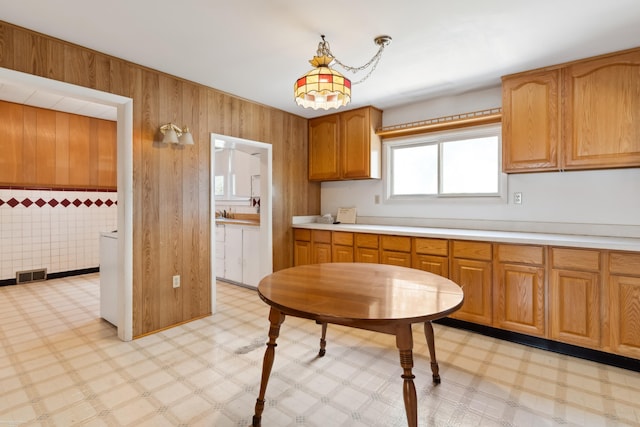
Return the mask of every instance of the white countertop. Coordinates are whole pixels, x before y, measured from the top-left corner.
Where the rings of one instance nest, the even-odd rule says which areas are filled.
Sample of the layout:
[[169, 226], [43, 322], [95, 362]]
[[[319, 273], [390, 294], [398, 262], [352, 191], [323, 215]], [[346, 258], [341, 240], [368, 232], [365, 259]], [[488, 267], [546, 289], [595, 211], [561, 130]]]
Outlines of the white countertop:
[[448, 239], [456, 239], [521, 244], [529, 244], [572, 247], [602, 249], [632, 251], [640, 251], [640, 239], [634, 238], [608, 237], [597, 236], [553, 234], [524, 232], [516, 232], [481, 230], [401, 226], [354, 224], [326, 224], [311, 222], [305, 223], [294, 223], [293, 228], [299, 228], [338, 231], [426, 237]]

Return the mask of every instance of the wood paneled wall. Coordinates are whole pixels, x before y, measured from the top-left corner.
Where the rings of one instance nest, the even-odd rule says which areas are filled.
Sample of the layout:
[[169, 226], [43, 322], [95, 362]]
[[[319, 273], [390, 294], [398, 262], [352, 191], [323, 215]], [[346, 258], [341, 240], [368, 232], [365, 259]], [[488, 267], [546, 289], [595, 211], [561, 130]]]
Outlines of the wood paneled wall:
[[[210, 239], [213, 224], [210, 209], [210, 132], [265, 142], [273, 145], [273, 217], [274, 271], [293, 265], [291, 216], [318, 214], [320, 209], [320, 186], [307, 180], [307, 119], [232, 96], [222, 92], [0, 21], [0, 66], [11, 69], [132, 98], [134, 111], [133, 148], [133, 336], [137, 337], [210, 314], [210, 290], [212, 275], [210, 261]], [[191, 146], [159, 145], [158, 126], [168, 122], [189, 125], [197, 144]], [[181, 274], [181, 287], [173, 290], [170, 278], [175, 274]]]
[[59, 189], [66, 188], [89, 189], [115, 189], [117, 184], [116, 133], [116, 122], [13, 103], [0, 100], [0, 154], [0, 185], [11, 186]]

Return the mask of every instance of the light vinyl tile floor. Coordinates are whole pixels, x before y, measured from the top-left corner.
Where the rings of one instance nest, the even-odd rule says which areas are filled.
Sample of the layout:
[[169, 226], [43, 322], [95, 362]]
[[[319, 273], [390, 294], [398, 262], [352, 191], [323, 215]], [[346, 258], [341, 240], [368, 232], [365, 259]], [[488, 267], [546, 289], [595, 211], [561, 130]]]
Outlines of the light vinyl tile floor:
[[[253, 291], [218, 281], [218, 305], [215, 315], [129, 342], [118, 341], [115, 328], [99, 317], [99, 274], [93, 274], [0, 288], [0, 426], [250, 426], [257, 395], [268, 328], [268, 308]], [[414, 330], [414, 369], [420, 426], [640, 426], [640, 374], [490, 338], [468, 332], [434, 324], [442, 384], [432, 385], [428, 354], [421, 327]], [[320, 327], [311, 321], [288, 317], [282, 326], [262, 420], [265, 427], [296, 426], [392, 427], [406, 425], [399, 358], [392, 336], [329, 325], [326, 357], [317, 358]]]

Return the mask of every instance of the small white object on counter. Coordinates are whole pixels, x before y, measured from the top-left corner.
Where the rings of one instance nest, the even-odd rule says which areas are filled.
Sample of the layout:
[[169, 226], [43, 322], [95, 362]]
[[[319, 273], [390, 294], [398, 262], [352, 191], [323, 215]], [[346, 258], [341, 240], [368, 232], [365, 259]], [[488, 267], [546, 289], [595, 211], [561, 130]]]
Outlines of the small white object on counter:
[[316, 219], [317, 224], [318, 223], [327, 224], [332, 224], [334, 223], [334, 219], [331, 214], [328, 213]]

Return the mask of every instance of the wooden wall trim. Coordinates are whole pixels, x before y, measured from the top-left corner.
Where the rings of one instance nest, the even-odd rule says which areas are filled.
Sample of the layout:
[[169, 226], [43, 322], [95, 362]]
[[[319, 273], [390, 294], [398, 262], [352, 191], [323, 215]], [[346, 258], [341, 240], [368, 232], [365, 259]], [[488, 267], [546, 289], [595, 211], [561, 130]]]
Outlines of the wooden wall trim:
[[465, 127], [478, 126], [487, 124], [500, 123], [502, 116], [502, 108], [491, 109], [436, 118], [396, 125], [384, 127], [376, 131], [377, 135], [383, 138], [390, 138], [408, 136], [428, 133], [446, 130], [460, 129]]

